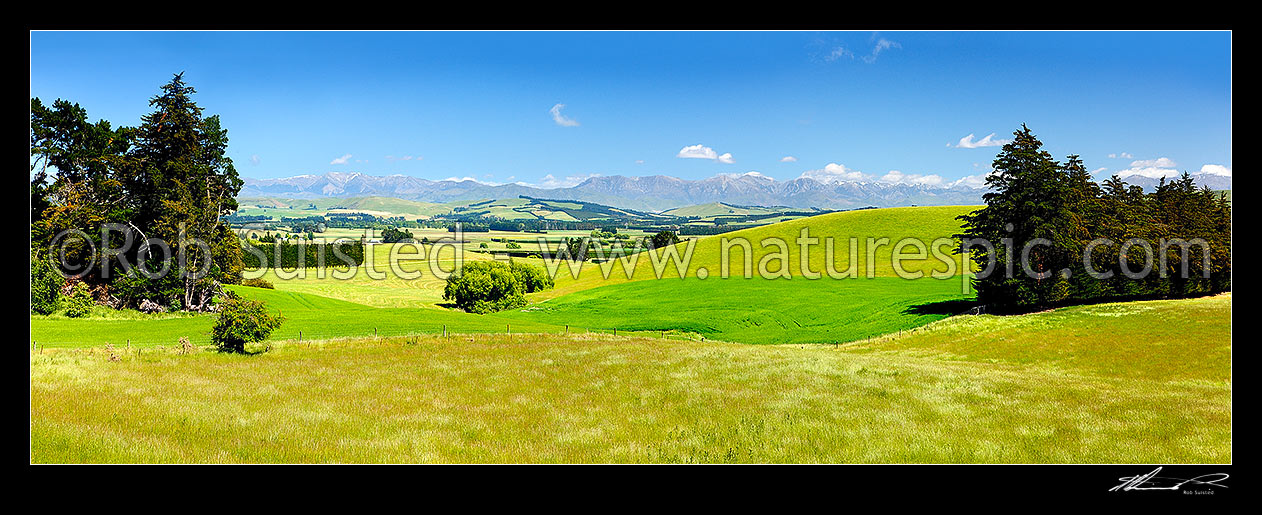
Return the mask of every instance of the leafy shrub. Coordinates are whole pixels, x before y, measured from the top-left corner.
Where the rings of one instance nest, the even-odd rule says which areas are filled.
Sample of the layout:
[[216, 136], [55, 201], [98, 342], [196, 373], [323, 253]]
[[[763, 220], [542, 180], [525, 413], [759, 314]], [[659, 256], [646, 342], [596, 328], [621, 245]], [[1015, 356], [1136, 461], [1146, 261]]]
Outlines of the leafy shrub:
[[[162, 277], [152, 278], [146, 277], [134, 268], [125, 275], [119, 276], [111, 283], [111, 291], [121, 301], [123, 306], [139, 308], [143, 305], [151, 306], [155, 304], [162, 307], [164, 311], [174, 306], [178, 306], [183, 295], [183, 285], [177, 273], [169, 273]], [[150, 270], [160, 270], [159, 265], [151, 265]]]
[[505, 246], [509, 249], [520, 249], [521, 245], [515, 242], [514, 242], [509, 241]]
[[264, 340], [283, 323], [284, 318], [278, 315], [274, 316], [269, 313], [264, 302], [242, 299], [229, 293], [221, 305], [219, 317], [211, 333], [211, 338], [220, 351], [243, 353], [245, 344]]
[[410, 241], [414, 239], [411, 232], [401, 228], [388, 227], [382, 231], [382, 239], [383, 243], [396, 243], [404, 241]]
[[524, 306], [526, 302], [524, 297], [525, 287], [509, 265], [494, 261], [468, 261], [457, 271], [448, 277], [444, 291], [444, 299], [454, 301], [456, 306], [468, 312], [481, 314]]
[[548, 276], [545, 270], [541, 267], [523, 263], [513, 262], [509, 267], [522, 285], [524, 293], [531, 293], [540, 291], [554, 287], [554, 282], [553, 278]]
[[64, 284], [64, 279], [47, 260], [31, 255], [31, 311], [36, 314], [47, 315], [57, 311], [60, 299], [60, 291]]
[[650, 242], [653, 249], [658, 249], [677, 244], [681, 241], [677, 234], [671, 231], [661, 231], [651, 237]]
[[244, 279], [241, 284], [243, 286], [270, 289], [274, 289], [274, 285], [268, 281], [261, 278], [254, 278], [252, 279]]
[[73, 318], [77, 318], [89, 315], [95, 302], [88, 287], [82, 282], [75, 282], [65, 300], [66, 308], [66, 316]]

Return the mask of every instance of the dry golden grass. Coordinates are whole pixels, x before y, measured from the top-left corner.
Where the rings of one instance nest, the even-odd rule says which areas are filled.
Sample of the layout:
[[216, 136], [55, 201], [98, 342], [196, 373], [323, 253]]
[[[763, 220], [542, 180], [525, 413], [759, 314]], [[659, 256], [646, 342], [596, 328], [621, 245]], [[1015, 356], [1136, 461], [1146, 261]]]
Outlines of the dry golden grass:
[[[271, 353], [249, 356], [148, 350], [113, 361], [100, 349], [64, 349], [31, 356], [31, 460], [35, 462], [1073, 462], [1231, 462], [1231, 359], [1214, 350], [1230, 341], [1182, 341], [1197, 348], [1184, 354], [1155, 353], [1141, 369], [1152, 370], [1163, 360], [1200, 360], [1171, 374], [1117, 373], [1094, 363], [1109, 353], [1097, 346], [1034, 346], [1021, 335], [1055, 313], [1008, 317], [1012, 331], [976, 331], [992, 354], [970, 354], [920, 341], [967, 318], [868, 348], [798, 345], [763, 346], [588, 335], [414, 337], [322, 343], [310, 346], [279, 342]], [[1193, 332], [1230, 317], [1230, 298], [1165, 302], [1203, 312], [1182, 326]], [[1143, 302], [1072, 309], [1123, 311], [1116, 318], [1076, 312], [1064, 324], [1089, 316], [1140, 327], [1161, 321], [1162, 309], [1107, 308]], [[1019, 357], [999, 355], [1005, 345]]]

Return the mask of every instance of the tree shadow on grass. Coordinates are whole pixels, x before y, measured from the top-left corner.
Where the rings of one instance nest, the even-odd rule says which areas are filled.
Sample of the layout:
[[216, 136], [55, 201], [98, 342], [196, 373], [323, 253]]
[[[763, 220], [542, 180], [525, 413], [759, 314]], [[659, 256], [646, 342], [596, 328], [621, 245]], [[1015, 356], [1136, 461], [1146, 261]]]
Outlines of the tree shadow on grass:
[[953, 300], [941, 301], [915, 305], [910, 306], [903, 310], [903, 314], [924, 315], [946, 315], [951, 316], [968, 313], [975, 313], [980, 306], [975, 299], [955, 299]]

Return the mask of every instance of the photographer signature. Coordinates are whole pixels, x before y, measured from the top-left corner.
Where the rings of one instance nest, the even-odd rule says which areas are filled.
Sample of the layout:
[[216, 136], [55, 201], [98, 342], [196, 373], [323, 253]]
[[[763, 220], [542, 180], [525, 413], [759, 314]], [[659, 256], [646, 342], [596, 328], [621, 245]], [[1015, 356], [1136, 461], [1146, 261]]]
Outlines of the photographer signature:
[[1163, 467], [1158, 467], [1146, 475], [1124, 477], [1118, 478], [1123, 482], [1108, 491], [1155, 490], [1167, 490], [1176, 491], [1185, 485], [1202, 485], [1226, 488], [1228, 486], [1218, 483], [1230, 477], [1224, 473], [1215, 473], [1207, 474], [1188, 479], [1164, 477], [1156, 475], [1161, 471]]

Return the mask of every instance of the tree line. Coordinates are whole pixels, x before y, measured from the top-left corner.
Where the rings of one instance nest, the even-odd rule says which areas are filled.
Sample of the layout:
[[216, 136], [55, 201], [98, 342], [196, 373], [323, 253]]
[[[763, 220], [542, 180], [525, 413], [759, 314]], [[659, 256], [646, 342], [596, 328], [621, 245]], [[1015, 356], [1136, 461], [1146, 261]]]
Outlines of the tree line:
[[994, 311], [1022, 311], [1075, 303], [1144, 298], [1175, 298], [1229, 291], [1231, 284], [1231, 204], [1221, 193], [1198, 187], [1186, 172], [1172, 181], [1161, 180], [1155, 191], [1146, 193], [1140, 186], [1130, 185], [1115, 175], [1102, 183], [1096, 183], [1078, 155], [1069, 155], [1064, 162], [1056, 161], [1024, 124], [993, 161], [993, 172], [985, 178], [990, 191], [984, 195], [985, 208], [960, 217], [963, 227], [961, 251], [968, 251], [979, 271], [974, 281], [979, 303]]

